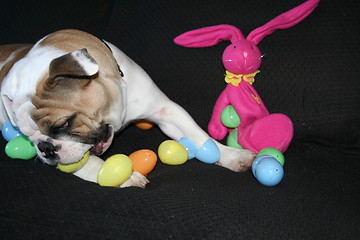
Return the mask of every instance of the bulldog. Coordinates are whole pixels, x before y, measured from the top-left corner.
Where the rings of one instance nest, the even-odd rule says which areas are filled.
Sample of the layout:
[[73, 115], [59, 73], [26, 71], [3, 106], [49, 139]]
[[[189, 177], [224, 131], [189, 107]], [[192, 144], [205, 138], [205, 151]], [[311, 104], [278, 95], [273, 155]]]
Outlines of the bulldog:
[[[83, 157], [84, 153], [90, 150], [93, 155], [100, 155], [106, 151], [112, 142], [115, 133], [121, 130], [127, 125], [139, 119], [145, 119], [155, 123], [166, 135], [175, 140], [185, 137], [191, 139], [198, 148], [211, 137], [200, 128], [186, 111], [167, 97], [154, 83], [145, 71], [115, 46], [92, 35], [78, 30], [60, 30], [44, 37], [33, 45], [6, 45], [0, 46], [0, 64], [1, 104], [0, 121], [1, 125], [8, 120], [32, 141], [36, 149], [38, 157], [45, 163], [54, 165], [58, 163], [67, 164], [76, 162]], [[231, 148], [215, 141], [220, 151], [220, 160], [216, 164], [237, 172], [242, 172], [250, 167], [255, 156], [251, 151]], [[90, 158], [89, 162], [81, 169], [73, 174], [85, 180], [96, 182], [97, 173], [103, 161], [98, 158]], [[130, 178], [123, 186], [145, 186], [149, 181], [137, 171]]]

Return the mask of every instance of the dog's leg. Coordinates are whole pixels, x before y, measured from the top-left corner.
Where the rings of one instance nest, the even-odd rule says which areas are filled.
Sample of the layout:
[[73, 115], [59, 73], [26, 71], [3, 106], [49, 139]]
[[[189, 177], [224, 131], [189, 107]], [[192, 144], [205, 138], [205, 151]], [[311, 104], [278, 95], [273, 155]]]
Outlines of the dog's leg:
[[104, 161], [98, 157], [91, 155], [89, 158], [87, 163], [79, 170], [73, 173], [74, 175], [79, 177], [87, 181], [93, 182], [97, 183], [97, 178], [98, 172]]
[[[96, 156], [91, 155], [88, 161], [81, 169], [74, 173], [73, 174], [87, 181], [97, 183], [97, 177], [99, 170], [104, 162], [102, 159]], [[134, 187], [138, 187], [145, 188], [146, 184], [148, 184], [149, 180], [144, 176], [138, 172], [133, 172], [133, 173], [128, 180], [118, 187], [122, 188], [134, 186]]]
[[128, 180], [124, 182], [124, 183], [120, 185], [120, 188], [131, 187], [131, 186], [145, 188], [145, 187], [149, 182], [149, 180], [144, 176], [141, 173], [137, 172], [133, 172], [133, 173]]
[[[187, 112], [181, 107], [169, 99], [154, 83], [145, 71], [138, 65], [129, 58], [120, 50], [115, 46], [110, 43], [108, 43], [118, 63], [124, 74], [123, 80], [125, 80], [127, 89], [127, 118], [125, 122], [130, 122], [137, 119], [147, 119], [158, 124], [162, 131], [171, 138], [178, 140], [184, 136], [192, 140], [199, 149], [210, 137], [206, 132], [201, 129]], [[247, 150], [241, 150], [228, 147], [215, 141], [220, 151], [220, 159], [217, 164], [232, 170], [240, 172], [245, 170], [251, 167], [255, 154]]]
[[[166, 135], [175, 140], [178, 140], [183, 137], [186, 137], [192, 140], [198, 148], [207, 140], [211, 137], [208, 134], [200, 128], [192, 118], [182, 107], [168, 99], [162, 98], [161, 101], [157, 101], [158, 109], [150, 118], [150, 120], [155, 122]], [[251, 167], [251, 165], [255, 157], [254, 153], [248, 150], [242, 150], [229, 147], [222, 144], [214, 140], [220, 151], [220, 159], [217, 164], [237, 172], [241, 172], [246, 170]]]

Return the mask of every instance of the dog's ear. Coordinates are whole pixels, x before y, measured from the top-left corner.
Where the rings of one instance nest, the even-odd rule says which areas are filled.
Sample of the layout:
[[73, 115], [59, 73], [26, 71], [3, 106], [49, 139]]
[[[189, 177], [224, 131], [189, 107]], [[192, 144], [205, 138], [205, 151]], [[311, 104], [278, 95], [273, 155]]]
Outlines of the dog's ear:
[[94, 58], [91, 57], [85, 48], [64, 55], [51, 61], [49, 68], [49, 77], [46, 82], [48, 87], [52, 88], [60, 84], [62, 87], [71, 88], [75, 86], [86, 86], [98, 73], [99, 67]]

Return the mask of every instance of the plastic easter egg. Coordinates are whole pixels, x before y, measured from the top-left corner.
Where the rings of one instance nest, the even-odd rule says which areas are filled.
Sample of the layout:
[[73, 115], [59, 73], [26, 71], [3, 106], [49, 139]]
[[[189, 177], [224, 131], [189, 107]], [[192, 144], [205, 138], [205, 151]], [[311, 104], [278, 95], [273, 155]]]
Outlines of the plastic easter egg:
[[260, 156], [256, 157], [252, 164], [252, 172], [255, 177], [256, 177], [256, 175], [255, 170], [258, 163], [264, 158], [267, 158], [272, 156], [264, 155], [262, 156]]
[[284, 156], [282, 152], [275, 148], [269, 147], [262, 149], [257, 155], [257, 156], [268, 155], [273, 157], [280, 162], [282, 166], [284, 166], [285, 160]]
[[153, 151], [145, 149], [141, 150], [139, 150], [129, 155], [130, 160], [131, 159], [133, 167], [133, 171], [136, 171], [140, 173], [145, 176], [153, 170], [157, 162], [157, 156]]
[[239, 144], [237, 140], [238, 138], [238, 129], [234, 129], [228, 136], [226, 144], [227, 146], [239, 149], [243, 149], [243, 147]]
[[264, 155], [254, 161], [252, 168], [253, 173], [256, 179], [262, 184], [266, 186], [274, 186], [280, 183], [284, 175], [284, 171], [282, 165], [275, 158], [268, 156]]
[[230, 105], [223, 109], [223, 110], [220, 117], [222, 124], [229, 128], [235, 128], [239, 126], [240, 124], [240, 118], [236, 111], [232, 105]]
[[154, 125], [154, 123], [146, 120], [139, 120], [135, 122], [134, 125], [140, 129], [144, 130], [148, 130], [152, 128]]
[[179, 165], [185, 163], [188, 159], [188, 153], [184, 147], [179, 143], [177, 141], [171, 140], [167, 140], [160, 144], [160, 145], [158, 149], [158, 154], [159, 158], [163, 163], [171, 165]]
[[206, 163], [212, 164], [219, 161], [220, 157], [220, 152], [217, 146], [213, 140], [212, 139], [208, 139], [200, 148], [196, 154], [195, 158], [196, 157], [199, 160]]
[[108, 158], [103, 164], [100, 168], [97, 178], [98, 184], [102, 186], [107, 186], [111, 187], [118, 186], [125, 182], [125, 181], [129, 179], [132, 174], [133, 170], [133, 168], [131, 160], [128, 156], [121, 154], [117, 154]]
[[34, 146], [32, 142], [29, 141], [27, 136], [20, 136], [11, 140], [6, 144], [5, 148], [5, 152], [10, 158], [28, 160], [36, 156], [36, 151]]
[[9, 141], [15, 138], [20, 136], [24, 136], [17, 127], [13, 126], [10, 121], [6, 121], [3, 126], [1, 131], [3, 136], [6, 141]]
[[81, 159], [77, 162], [69, 164], [62, 164], [58, 163], [57, 168], [61, 171], [68, 173], [72, 173], [77, 171], [83, 167], [87, 162], [90, 156], [90, 152], [88, 150]]
[[185, 137], [181, 138], [178, 142], [187, 150], [188, 154], [188, 158], [189, 160], [195, 158], [195, 157], [197, 150], [197, 149], [193, 141], [188, 138]]

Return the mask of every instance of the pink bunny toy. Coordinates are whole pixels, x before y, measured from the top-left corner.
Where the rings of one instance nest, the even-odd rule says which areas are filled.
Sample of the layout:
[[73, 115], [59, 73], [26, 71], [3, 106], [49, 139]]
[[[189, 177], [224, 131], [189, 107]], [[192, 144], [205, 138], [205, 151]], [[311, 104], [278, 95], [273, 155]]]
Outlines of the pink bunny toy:
[[207, 27], [187, 32], [175, 38], [174, 42], [179, 45], [186, 47], [208, 47], [213, 46], [222, 41], [231, 41], [231, 43], [225, 50], [222, 57], [222, 61], [226, 71], [226, 75], [225, 80], [228, 84], [219, 97], [214, 107], [213, 112], [208, 128], [209, 134], [214, 138], [220, 140], [224, 138], [227, 133], [231, 132], [235, 128], [229, 128], [224, 125], [221, 120], [222, 111], [231, 104], [240, 118], [240, 125], [236, 126], [238, 132], [237, 141], [244, 148], [257, 152], [266, 147], [273, 147], [285, 153], [293, 137], [293, 125], [291, 120], [284, 114], [270, 114], [264, 104], [260, 97], [252, 85], [255, 77], [261, 64], [262, 55], [257, 45], [264, 37], [271, 34], [278, 29], [284, 29], [289, 28], [297, 24], [307, 17], [317, 6], [320, 0], [309, 0], [304, 3], [278, 16], [264, 25], [254, 30], [245, 38], [239, 29], [230, 25], [220, 25]]

